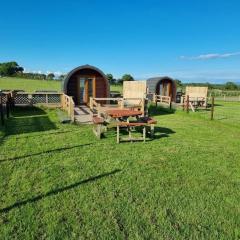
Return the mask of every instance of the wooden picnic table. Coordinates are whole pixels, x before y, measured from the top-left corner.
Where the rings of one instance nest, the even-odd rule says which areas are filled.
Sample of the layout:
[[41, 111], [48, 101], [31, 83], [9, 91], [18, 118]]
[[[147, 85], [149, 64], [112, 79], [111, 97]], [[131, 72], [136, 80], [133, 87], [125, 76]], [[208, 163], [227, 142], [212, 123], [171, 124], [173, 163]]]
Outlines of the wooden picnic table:
[[126, 109], [108, 109], [110, 110], [106, 110], [106, 114], [111, 117], [116, 119], [132, 117], [137, 117], [142, 115], [143, 114], [142, 111], [138, 111]]

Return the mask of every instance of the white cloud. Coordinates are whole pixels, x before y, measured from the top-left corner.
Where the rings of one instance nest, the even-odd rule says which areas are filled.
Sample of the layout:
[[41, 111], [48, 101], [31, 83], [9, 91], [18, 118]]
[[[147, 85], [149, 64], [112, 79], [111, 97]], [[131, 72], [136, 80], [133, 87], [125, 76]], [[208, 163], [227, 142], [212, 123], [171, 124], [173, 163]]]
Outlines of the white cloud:
[[214, 59], [227, 58], [235, 56], [240, 56], [240, 52], [234, 52], [232, 53], [219, 54], [217, 53], [203, 54], [198, 56], [194, 56], [190, 57], [186, 56], [181, 56], [180, 59], [189, 60], [207, 60]]
[[58, 71], [54, 72], [55, 77], [56, 76], [59, 76], [63, 74], [61, 71]]
[[151, 77], [163, 76], [167, 76], [178, 79], [182, 80], [184, 82], [203, 82], [220, 83], [224, 83], [228, 81], [239, 82], [240, 82], [240, 70], [236, 69], [228, 70], [217, 69], [213, 70], [197, 70], [184, 69], [180, 70], [172, 71], [167, 71], [151, 73], [143, 74], [135, 79], [143, 80], [141, 79], [147, 79]]

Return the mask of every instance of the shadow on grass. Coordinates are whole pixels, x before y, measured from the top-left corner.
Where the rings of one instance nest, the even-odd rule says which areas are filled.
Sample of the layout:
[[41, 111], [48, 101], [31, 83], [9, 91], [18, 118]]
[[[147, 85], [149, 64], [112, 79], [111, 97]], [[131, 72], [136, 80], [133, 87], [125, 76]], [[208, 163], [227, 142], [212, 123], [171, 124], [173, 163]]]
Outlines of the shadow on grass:
[[11, 114], [14, 117], [22, 117], [41, 115], [45, 115], [47, 114], [43, 109], [33, 106], [31, 107], [14, 107], [14, 108]]
[[29, 157], [37, 156], [43, 154], [49, 153], [58, 152], [71, 149], [87, 146], [92, 145], [92, 143], [89, 143], [87, 144], [76, 145], [72, 146], [64, 147], [53, 149], [48, 150], [37, 153], [30, 154], [16, 157], [0, 160], [0, 164], [7, 161], [15, 161], [23, 159]]
[[80, 131], [78, 130], [67, 130], [63, 131], [56, 131], [44, 133], [31, 135], [16, 137], [16, 139], [26, 139], [38, 137], [53, 135], [63, 134], [70, 133], [76, 133]]
[[[149, 141], [153, 141], [161, 138], [168, 137], [172, 134], [173, 134], [177, 133], [171, 129], [168, 128], [155, 126], [154, 131], [154, 136], [152, 139], [149, 130], [147, 133], [147, 137], [146, 142]], [[143, 132], [143, 128], [141, 127], [135, 127], [135, 129], [132, 133], [132, 137], [135, 133], [135, 135], [138, 135], [138, 137], [142, 136]], [[107, 138], [111, 137], [112, 138], [116, 138], [116, 129], [114, 128], [113, 130], [113, 128], [106, 133], [108, 134]], [[121, 128], [120, 131], [120, 136], [125, 137], [129, 135], [128, 130], [125, 128]], [[141, 142], [144, 140], [136, 140], [135, 138], [134, 142]], [[129, 141], [122, 141], [121, 144], [124, 143], [129, 143]], [[106, 138], [105, 136], [104, 138]]]
[[6, 122], [6, 124], [4, 128], [4, 137], [11, 135], [14, 135], [28, 133], [46, 131], [53, 130], [57, 129], [56, 125], [50, 120], [47, 114], [43, 109], [35, 107], [17, 107], [12, 111], [11, 116]]
[[176, 110], [175, 109], [171, 109], [161, 106], [150, 105], [148, 109], [149, 116], [154, 116], [163, 115], [174, 114]]
[[107, 177], [117, 173], [121, 171], [120, 169], [116, 169], [116, 170], [102, 174], [96, 176], [90, 177], [87, 179], [77, 182], [61, 188], [55, 189], [44, 194], [39, 195], [35, 197], [26, 200], [20, 201], [19, 201], [7, 207], [0, 209], [0, 213], [4, 213], [8, 212], [13, 209], [18, 208], [30, 203], [34, 203], [39, 201], [47, 197], [50, 197], [56, 195], [65, 191], [70, 190], [79, 186], [83, 184], [89, 183], [105, 177]]

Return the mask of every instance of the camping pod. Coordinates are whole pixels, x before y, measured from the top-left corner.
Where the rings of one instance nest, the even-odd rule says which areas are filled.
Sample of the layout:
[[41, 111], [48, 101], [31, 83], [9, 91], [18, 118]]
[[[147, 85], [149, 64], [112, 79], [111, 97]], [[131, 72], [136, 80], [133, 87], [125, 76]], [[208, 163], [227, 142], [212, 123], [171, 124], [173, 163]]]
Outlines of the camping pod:
[[105, 98], [109, 97], [109, 90], [110, 92], [108, 80], [105, 74], [99, 69], [93, 66], [88, 65], [84, 65], [76, 68], [69, 72], [64, 79], [62, 89], [64, 93], [68, 95], [73, 97], [73, 102], [74, 100], [75, 105], [89, 105], [90, 99], [90, 97], [101, 98]]

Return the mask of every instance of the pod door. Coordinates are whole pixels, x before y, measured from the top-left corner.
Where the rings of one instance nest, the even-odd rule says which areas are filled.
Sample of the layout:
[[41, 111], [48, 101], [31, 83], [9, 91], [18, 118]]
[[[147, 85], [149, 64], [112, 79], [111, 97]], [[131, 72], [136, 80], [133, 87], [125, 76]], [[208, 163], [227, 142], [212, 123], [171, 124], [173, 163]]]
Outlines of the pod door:
[[94, 79], [93, 78], [85, 77], [81, 77], [79, 80], [79, 104], [82, 105], [89, 105], [90, 99], [90, 97], [93, 97], [93, 83]]

